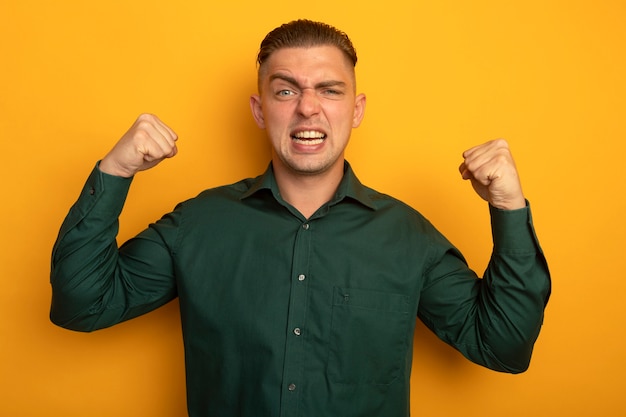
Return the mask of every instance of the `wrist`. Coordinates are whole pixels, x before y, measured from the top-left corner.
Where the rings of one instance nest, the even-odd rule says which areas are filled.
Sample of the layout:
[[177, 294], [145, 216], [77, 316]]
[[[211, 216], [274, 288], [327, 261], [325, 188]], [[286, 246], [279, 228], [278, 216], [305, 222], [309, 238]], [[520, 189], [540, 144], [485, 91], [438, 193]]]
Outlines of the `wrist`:
[[496, 204], [491, 204], [496, 208], [502, 210], [518, 210], [526, 207], [526, 199], [522, 197], [521, 199], [517, 199], [513, 201], [501, 202], [500, 202]]
[[98, 169], [102, 172], [109, 175], [114, 176], [129, 178], [134, 176], [134, 172], [130, 172], [122, 168], [115, 162], [106, 156], [98, 163]]
[[497, 209], [505, 211], [509, 211], [522, 209], [527, 207], [527, 200], [522, 197], [521, 199], [517, 199], [513, 201], [508, 202], [504, 202], [490, 203], [491, 206]]

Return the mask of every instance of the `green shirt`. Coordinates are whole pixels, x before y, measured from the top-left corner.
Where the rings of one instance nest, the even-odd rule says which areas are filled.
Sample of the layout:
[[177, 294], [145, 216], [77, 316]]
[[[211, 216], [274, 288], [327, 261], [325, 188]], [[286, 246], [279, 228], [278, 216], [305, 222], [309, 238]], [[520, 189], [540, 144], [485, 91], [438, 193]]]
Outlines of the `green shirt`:
[[395, 199], [363, 186], [346, 163], [344, 177], [334, 197], [307, 219], [280, 197], [271, 166], [262, 176], [206, 191], [182, 204], [117, 249], [118, 218], [132, 180], [109, 176], [95, 168], [62, 226], [53, 251], [51, 320], [60, 326], [85, 332], [103, 328], [145, 313], [179, 296], [184, 340], [189, 414], [193, 417], [234, 416], [266, 417], [281, 416], [408, 416], [413, 335], [416, 315], [443, 340], [474, 362], [499, 371], [522, 372], [527, 368], [550, 291], [549, 272], [532, 227], [529, 209], [502, 211], [491, 208], [494, 248], [491, 262], [482, 280], [469, 269], [461, 254], [417, 211]]

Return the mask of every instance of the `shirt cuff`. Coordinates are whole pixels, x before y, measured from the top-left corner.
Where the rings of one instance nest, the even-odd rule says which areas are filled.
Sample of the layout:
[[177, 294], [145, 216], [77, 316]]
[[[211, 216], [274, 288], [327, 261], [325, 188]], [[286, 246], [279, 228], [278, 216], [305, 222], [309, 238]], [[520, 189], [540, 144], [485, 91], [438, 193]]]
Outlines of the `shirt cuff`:
[[121, 213], [124, 204], [133, 178], [127, 178], [110, 175], [100, 171], [98, 162], [89, 176], [82, 190], [78, 204], [83, 207], [83, 211], [90, 211], [93, 209], [101, 213], [113, 213], [117, 214]]
[[490, 210], [492, 230], [492, 235], [495, 253], [513, 253], [520, 254], [540, 252], [538, 241], [535, 234], [529, 202], [526, 200], [526, 207], [514, 210], [504, 210], [496, 208], [490, 205]]

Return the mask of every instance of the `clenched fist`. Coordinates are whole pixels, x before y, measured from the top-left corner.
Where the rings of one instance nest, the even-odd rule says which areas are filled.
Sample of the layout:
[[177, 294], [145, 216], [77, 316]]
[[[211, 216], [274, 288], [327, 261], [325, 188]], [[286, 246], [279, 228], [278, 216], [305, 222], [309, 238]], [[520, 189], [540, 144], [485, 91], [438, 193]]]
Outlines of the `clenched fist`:
[[463, 179], [470, 180], [476, 192], [493, 206], [500, 209], [509, 210], [523, 208], [526, 204], [518, 174], [508, 143], [502, 139], [497, 139], [472, 148], [463, 153], [464, 162], [458, 167]]
[[102, 172], [112, 175], [124, 177], [131, 177], [140, 171], [150, 169], [166, 158], [170, 158], [176, 155], [177, 151], [176, 143], [177, 137], [175, 132], [154, 115], [150, 114], [142, 114], [105, 157], [101, 161], [99, 167]]

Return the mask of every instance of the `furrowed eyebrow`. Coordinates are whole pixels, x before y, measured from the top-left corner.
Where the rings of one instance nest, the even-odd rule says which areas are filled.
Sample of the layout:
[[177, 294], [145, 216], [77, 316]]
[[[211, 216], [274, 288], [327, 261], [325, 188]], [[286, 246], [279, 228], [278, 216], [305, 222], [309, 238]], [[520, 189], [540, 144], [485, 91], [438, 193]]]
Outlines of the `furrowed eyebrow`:
[[272, 74], [269, 78], [270, 83], [276, 80], [281, 80], [291, 84], [295, 86], [299, 86], [295, 78], [286, 75], [280, 74]]
[[346, 86], [346, 83], [342, 81], [328, 80], [330, 81], [326, 81], [316, 84], [316, 88], [320, 88], [337, 87], [342, 87], [342, 88]]
[[[287, 75], [281, 74], [274, 74], [269, 77], [270, 83], [276, 80], [281, 80], [301, 89], [302, 87], [297, 81], [296, 79]], [[324, 81], [317, 84], [315, 86], [316, 89], [332, 87], [345, 87], [346, 83], [342, 81], [334, 80], [327, 80], [329, 81]]]

